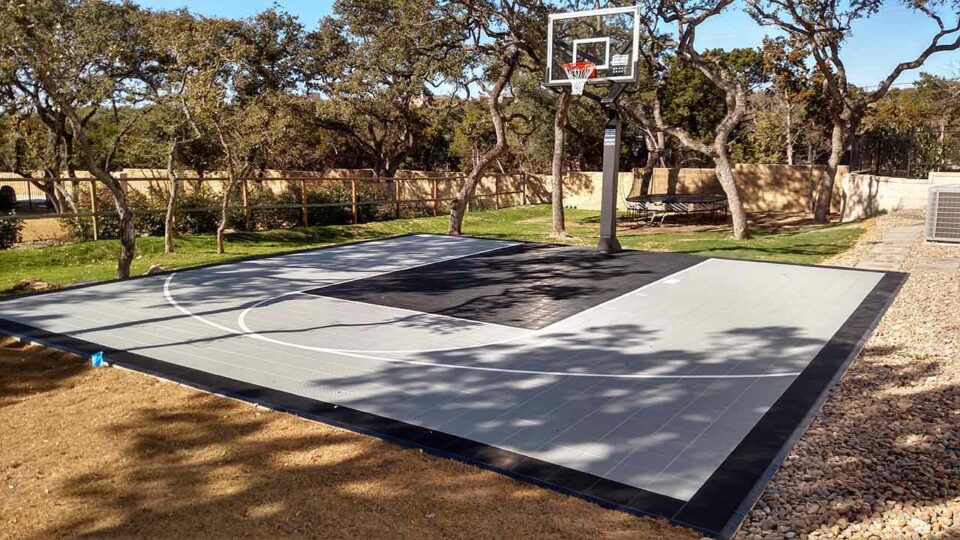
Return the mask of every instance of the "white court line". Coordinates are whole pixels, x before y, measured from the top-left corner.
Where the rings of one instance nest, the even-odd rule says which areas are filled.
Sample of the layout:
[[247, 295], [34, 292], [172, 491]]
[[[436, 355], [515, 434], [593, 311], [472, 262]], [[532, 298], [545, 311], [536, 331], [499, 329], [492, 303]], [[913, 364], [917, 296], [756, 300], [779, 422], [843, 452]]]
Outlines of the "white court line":
[[[528, 370], [473, 366], [384, 357], [347, 350], [303, 345], [274, 339], [254, 332], [247, 327], [242, 319], [238, 318], [239, 331], [193, 313], [178, 303], [171, 293], [170, 286], [177, 273], [171, 273], [164, 283], [164, 295], [168, 303], [182, 313], [205, 324], [236, 335], [289, 347], [362, 359], [419, 366], [484, 372], [571, 377], [637, 379], [739, 379], [793, 377], [798, 376], [801, 372], [778, 372], [757, 374], [679, 375], [653, 374], [629, 374]], [[452, 258], [398, 269], [369, 274], [335, 283], [344, 283], [476, 255], [518, 245], [515, 243]], [[683, 270], [580, 312], [586, 313], [629, 295], [636, 294], [642, 290], [670, 279], [674, 279], [678, 275], [709, 262], [708, 259]], [[284, 297], [305, 292], [297, 290], [285, 293], [263, 300], [245, 309], [247, 313], [255, 306]], [[462, 350], [490, 346], [485, 344], [447, 350]], [[545, 332], [555, 325], [549, 325], [532, 334]], [[313, 290], [334, 285], [334, 284], [308, 289]], [[416, 351], [392, 351], [398, 353]]]
[[[446, 318], [468, 322], [478, 325], [504, 327], [521, 333], [499, 340], [464, 346], [427, 349], [393, 349], [385, 350], [328, 348], [300, 345], [279, 340], [271, 340], [269, 342], [304, 348], [320, 352], [382, 354], [415, 354], [456, 351], [482, 347], [487, 347], [506, 343], [533, 336], [539, 332], [534, 330], [524, 331], [513, 327], [465, 319], [439, 314], [433, 314], [389, 306], [376, 305], [375, 308], [384, 308], [388, 310], [396, 310], [428, 318]], [[246, 318], [251, 311], [265, 304], [278, 301], [282, 298], [298, 294], [308, 294], [307, 291], [294, 291], [265, 299], [243, 310], [238, 317], [237, 324], [246, 334], [265, 337], [249, 328], [246, 323]], [[344, 302], [371, 307], [371, 304], [332, 297], [309, 295], [317, 304], [323, 301]]]
[[[297, 294], [317, 289], [312, 288], [301, 291], [292, 291], [262, 300], [243, 310], [238, 317], [237, 324], [246, 334], [259, 336], [269, 342], [318, 352], [337, 353], [380, 354], [417, 354], [458, 351], [495, 346], [527, 338], [537, 338], [555, 329], [554, 327], [568, 320], [569, 318], [558, 321], [542, 328], [506, 338], [483, 343], [464, 346], [426, 349], [410, 349], [364, 350], [318, 347], [298, 344], [269, 338], [250, 329], [246, 324], [245, 319], [251, 311], [263, 305]], [[627, 297], [638, 294], [646, 288], [676, 280], [678, 276], [711, 261], [707, 259], [677, 272], [586, 309], [570, 317], [579, 317]], [[465, 321], [478, 324], [503, 327], [494, 323], [487, 323], [443, 315], [378, 305], [375, 307], [398, 310], [414, 314]], [[343, 300], [348, 302], [358, 303], [372, 308], [372, 304]], [[386, 271], [372, 276], [385, 275], [396, 271]], [[333, 300], [342, 300], [338, 298], [328, 297]], [[336, 283], [324, 287], [340, 284]]]

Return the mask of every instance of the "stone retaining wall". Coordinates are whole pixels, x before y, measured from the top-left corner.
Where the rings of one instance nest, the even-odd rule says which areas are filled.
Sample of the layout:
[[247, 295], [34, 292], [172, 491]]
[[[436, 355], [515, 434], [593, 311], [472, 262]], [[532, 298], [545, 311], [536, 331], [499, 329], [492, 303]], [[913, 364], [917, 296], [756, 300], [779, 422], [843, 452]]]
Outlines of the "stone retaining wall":
[[951, 184], [960, 184], [960, 172], [931, 172], [927, 179], [914, 179], [890, 177], [854, 172], [844, 176], [841, 183], [842, 197], [841, 219], [846, 222], [861, 219], [879, 214], [903, 210], [925, 210], [929, 188], [934, 185]]

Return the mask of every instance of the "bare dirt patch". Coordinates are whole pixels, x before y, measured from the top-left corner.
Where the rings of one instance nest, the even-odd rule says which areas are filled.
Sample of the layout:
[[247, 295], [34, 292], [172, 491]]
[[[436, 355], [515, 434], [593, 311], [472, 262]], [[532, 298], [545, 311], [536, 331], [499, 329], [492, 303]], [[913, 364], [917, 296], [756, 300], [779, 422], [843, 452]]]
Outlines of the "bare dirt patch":
[[[618, 220], [618, 231], [645, 234], [672, 232], [690, 233], [701, 232], [727, 232], [731, 229], [728, 222], [715, 223], [708, 217], [696, 215], [671, 215], [662, 222], [653, 223], [648, 220], [627, 219], [623, 218]], [[788, 212], [767, 212], [748, 215], [748, 221], [752, 230], [757, 231], [780, 232], [799, 232], [823, 227], [823, 225], [815, 223], [808, 213]]]
[[598, 506], [470, 466], [286, 414], [274, 412], [116, 368], [92, 369], [80, 358], [3, 338], [0, 347], [0, 538], [47, 538], [64, 536], [179, 538], [215, 537], [422, 538], [697, 538], [694, 533]]

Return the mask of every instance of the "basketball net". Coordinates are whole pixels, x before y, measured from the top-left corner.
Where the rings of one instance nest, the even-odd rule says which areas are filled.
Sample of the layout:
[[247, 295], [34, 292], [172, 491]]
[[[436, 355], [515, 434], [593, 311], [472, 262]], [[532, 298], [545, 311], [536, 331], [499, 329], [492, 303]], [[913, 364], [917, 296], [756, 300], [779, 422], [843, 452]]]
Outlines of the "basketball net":
[[595, 64], [591, 62], [575, 62], [561, 64], [571, 85], [571, 93], [574, 95], [582, 95], [587, 80], [595, 75]]

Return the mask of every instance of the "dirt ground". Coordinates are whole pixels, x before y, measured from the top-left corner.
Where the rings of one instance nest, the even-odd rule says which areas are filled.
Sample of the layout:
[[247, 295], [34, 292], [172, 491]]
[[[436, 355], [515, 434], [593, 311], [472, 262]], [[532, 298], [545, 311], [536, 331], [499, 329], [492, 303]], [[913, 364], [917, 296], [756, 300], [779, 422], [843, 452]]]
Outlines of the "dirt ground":
[[195, 538], [201, 537], [434, 538], [697, 538], [693, 533], [622, 513], [463, 464], [282, 413], [277, 413], [116, 368], [93, 369], [79, 358], [0, 337], [0, 538], [104, 537]]
[[[647, 220], [622, 219], [618, 220], [618, 231], [622, 233], [643, 234], [652, 234], [668, 232], [688, 233], [699, 232], [722, 232], [730, 230], [730, 225], [725, 221], [721, 223], [710, 223], [699, 215], [687, 216], [677, 215], [668, 217], [665, 221], [653, 223]], [[818, 228], [823, 226], [815, 222], [809, 213], [791, 212], [770, 212], [750, 214], [746, 217], [752, 230], [776, 232], [796, 232]], [[862, 226], [866, 227], [872, 224], [871, 220], [862, 221]]]
[[57, 219], [50, 218], [48, 219], [38, 219], [24, 220], [24, 227], [22, 233], [22, 242], [38, 242], [63, 240], [67, 238], [67, 233]]

